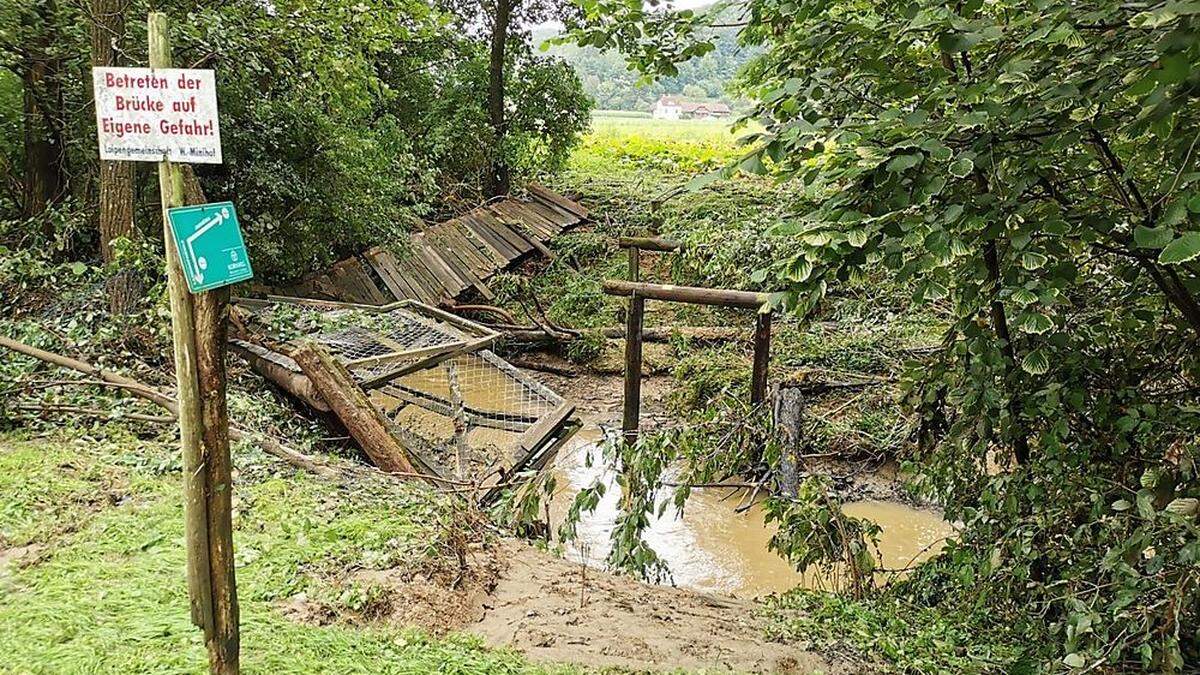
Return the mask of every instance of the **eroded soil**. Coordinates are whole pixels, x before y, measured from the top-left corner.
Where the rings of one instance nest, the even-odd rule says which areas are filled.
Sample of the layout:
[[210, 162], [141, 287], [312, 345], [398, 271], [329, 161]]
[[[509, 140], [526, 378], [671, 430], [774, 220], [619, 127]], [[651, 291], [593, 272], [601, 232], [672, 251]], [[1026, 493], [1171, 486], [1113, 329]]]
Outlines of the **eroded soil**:
[[465, 628], [469, 632], [482, 636], [489, 645], [515, 647], [532, 660], [544, 662], [572, 662], [601, 667], [618, 667], [643, 670], [703, 669], [744, 672], [825, 673], [843, 672], [818, 655], [789, 645], [766, 641], [752, 602], [716, 595], [639, 583], [631, 578], [604, 573], [551, 555], [518, 542], [504, 542], [500, 558], [507, 561], [494, 589], [484, 602], [482, 619]]

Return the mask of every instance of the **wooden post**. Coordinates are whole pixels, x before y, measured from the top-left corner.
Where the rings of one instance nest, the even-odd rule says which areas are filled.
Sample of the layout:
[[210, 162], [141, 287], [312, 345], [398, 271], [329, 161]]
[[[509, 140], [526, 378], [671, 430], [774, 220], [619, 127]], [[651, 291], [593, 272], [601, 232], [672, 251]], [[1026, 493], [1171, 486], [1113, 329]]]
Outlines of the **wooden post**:
[[445, 368], [447, 377], [454, 431], [454, 443], [456, 450], [456, 471], [458, 480], [467, 480], [469, 472], [468, 426], [464, 402], [458, 378], [457, 366], [454, 360], [450, 359], [446, 363]]
[[[212, 673], [231, 674], [239, 673], [239, 611], [237, 602], [232, 535], [232, 475], [226, 395], [225, 353], [227, 289], [192, 296], [188, 290], [170, 228], [167, 210], [185, 204], [184, 171], [187, 167], [174, 166], [164, 157], [158, 167], [164, 227], [164, 241], [172, 322], [184, 489], [186, 559], [192, 621], [204, 631]], [[155, 11], [148, 16], [149, 67], [171, 68], [172, 59], [167, 16]]]
[[771, 312], [759, 312], [756, 317], [754, 340], [753, 369], [751, 388], [751, 404], [755, 406], [761, 405], [766, 399], [770, 350], [770, 339], [772, 316]]
[[[226, 348], [228, 335], [229, 287], [223, 287], [196, 295], [193, 302], [197, 355], [197, 368], [201, 406], [203, 452], [207, 460], [206, 489], [210, 582], [212, 596], [213, 632], [206, 636], [213, 673], [238, 673], [240, 665], [239, 607], [237, 598], [232, 523], [232, 468], [227, 400]], [[183, 167], [185, 201], [189, 204], [202, 204], [207, 202], [197, 179], [189, 167]]]
[[[642, 362], [642, 336], [644, 305], [644, 299], [635, 292], [630, 292], [626, 324], [626, 336], [624, 390], [623, 435], [625, 442], [632, 444], [637, 441], [640, 413], [640, 393]], [[628, 252], [630, 282], [637, 282], [639, 277], [640, 261], [640, 249], [633, 245]]]
[[[203, 455], [199, 385], [198, 381], [193, 302], [188, 290], [170, 228], [167, 210], [182, 205], [184, 200], [182, 178], [179, 170], [164, 157], [158, 167], [164, 231], [164, 242], [172, 324], [173, 347], [181, 442], [186, 529], [187, 573], [192, 620], [209, 635], [212, 625], [210, 574], [208, 566], [207, 517], [204, 492], [206, 480], [206, 466]], [[166, 14], [154, 12], [148, 18], [149, 64], [151, 68], [168, 68], [172, 66]]]

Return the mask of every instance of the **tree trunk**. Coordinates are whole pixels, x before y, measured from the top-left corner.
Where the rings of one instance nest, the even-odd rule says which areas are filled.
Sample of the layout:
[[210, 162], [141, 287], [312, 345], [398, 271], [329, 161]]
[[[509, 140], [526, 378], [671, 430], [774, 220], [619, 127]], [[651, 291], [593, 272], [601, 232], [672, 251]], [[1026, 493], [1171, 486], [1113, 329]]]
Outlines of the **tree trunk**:
[[26, 67], [22, 69], [24, 151], [24, 179], [23, 210], [26, 217], [39, 216], [63, 196], [65, 185], [63, 166], [64, 152], [62, 131], [63, 101], [60, 77], [61, 63], [51, 52], [58, 40], [56, 21], [56, 5], [54, 0], [46, 0], [37, 13], [37, 25], [32, 27], [37, 37], [29, 47]]
[[[99, 167], [99, 198], [98, 221], [101, 254], [105, 263], [113, 263], [115, 256], [113, 241], [122, 238], [133, 240], [138, 236], [134, 220], [134, 164], [130, 162], [101, 160]], [[125, 17], [128, 0], [92, 0], [92, 66], [97, 67], [120, 66], [125, 65], [124, 53], [127, 35]], [[128, 313], [134, 308], [143, 291], [142, 282], [130, 271], [118, 271], [108, 280], [107, 287], [110, 310], [115, 314]]]
[[786, 497], [795, 498], [798, 494], [801, 461], [800, 454], [803, 435], [804, 393], [800, 386], [782, 384], [775, 386], [773, 394], [773, 431], [780, 454], [778, 466], [775, 473], [776, 482], [779, 493]]
[[991, 320], [996, 334], [1001, 344], [1001, 351], [1005, 359], [1005, 371], [1008, 382], [1008, 412], [1011, 419], [1014, 455], [1017, 465], [1025, 465], [1029, 459], [1029, 448], [1027, 434], [1020, 417], [1022, 405], [1020, 396], [1015, 389], [1015, 376], [1019, 367], [1008, 324], [1004, 305], [998, 298], [1002, 283], [996, 244], [993, 239], [984, 245], [984, 257], [993, 296], [990, 308]]
[[506, 132], [504, 79], [505, 75], [505, 52], [514, 0], [496, 0], [495, 13], [491, 36], [489, 63], [488, 109], [489, 119], [493, 134], [492, 153], [485, 188], [488, 196], [495, 196], [507, 194], [510, 188], [510, 172], [503, 150], [503, 146]]

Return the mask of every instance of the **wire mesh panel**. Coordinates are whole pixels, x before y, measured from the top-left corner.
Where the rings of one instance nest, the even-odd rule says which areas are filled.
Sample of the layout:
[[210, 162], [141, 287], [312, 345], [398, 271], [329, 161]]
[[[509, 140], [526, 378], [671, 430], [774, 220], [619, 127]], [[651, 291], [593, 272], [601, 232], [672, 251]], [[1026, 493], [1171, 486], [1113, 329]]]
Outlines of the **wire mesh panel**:
[[[381, 388], [374, 396], [397, 424], [437, 446], [451, 446], [455, 437], [455, 416], [460, 413], [466, 420], [468, 446], [473, 456], [472, 463], [479, 463], [490, 457], [510, 460], [521, 451], [522, 437], [545, 416], [557, 410], [564, 402], [562, 398], [531, 377], [517, 370], [487, 349], [475, 353], [458, 355], [433, 367], [409, 373]], [[451, 375], [457, 380], [457, 387], [451, 387]]]
[[399, 376], [425, 361], [433, 362], [438, 355], [481, 348], [496, 336], [491, 331], [456, 317], [449, 317], [417, 302], [402, 302], [380, 308], [338, 305], [334, 303], [257, 302], [248, 306], [258, 321], [286, 340], [291, 348], [303, 340], [312, 340], [322, 345], [347, 368], [359, 384], [367, 388], [374, 388]]
[[[308, 339], [321, 344], [350, 372], [374, 405], [404, 431], [420, 439], [434, 456], [422, 458], [443, 473], [455, 473], [460, 455], [467, 461], [466, 472], [478, 479], [497, 464], [509, 469], [522, 463], [552, 435], [570, 412], [562, 397], [485, 348], [497, 334], [471, 323], [412, 301], [376, 308], [323, 303], [242, 301], [272, 337], [283, 341], [285, 351]], [[296, 373], [300, 369], [285, 355], [277, 361]]]

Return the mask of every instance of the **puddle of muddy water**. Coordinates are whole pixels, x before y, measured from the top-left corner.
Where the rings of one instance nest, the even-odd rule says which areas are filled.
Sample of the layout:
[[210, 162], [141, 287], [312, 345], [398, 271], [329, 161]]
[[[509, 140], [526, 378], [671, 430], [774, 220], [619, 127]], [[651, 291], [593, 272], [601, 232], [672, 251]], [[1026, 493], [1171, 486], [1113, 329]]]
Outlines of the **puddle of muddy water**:
[[[734, 511], [744, 494], [724, 489], [694, 489], [681, 519], [670, 506], [662, 517], [655, 519], [644, 537], [669, 567], [675, 584], [684, 587], [748, 597], [785, 591], [800, 585], [829, 588], [829, 581], [814, 574], [800, 575], [781, 558], [766, 548], [775, 528], [765, 523], [762, 510], [755, 506], [741, 514]], [[602, 453], [603, 434], [597, 425], [588, 425], [561, 451], [553, 468], [558, 485], [550, 510], [555, 531], [578, 492], [603, 478], [608, 488], [596, 511], [583, 516], [577, 529], [578, 540], [568, 545], [566, 553], [571, 559], [602, 567], [610, 547], [609, 538], [616, 514], [620, 488], [613, 481], [615, 476], [603, 468]], [[882, 527], [879, 548], [882, 565], [887, 568], [901, 568], [935, 554], [954, 529], [936, 513], [889, 501], [862, 501], [845, 504], [846, 514], [870, 519]]]

